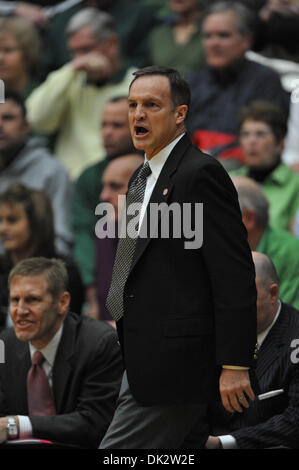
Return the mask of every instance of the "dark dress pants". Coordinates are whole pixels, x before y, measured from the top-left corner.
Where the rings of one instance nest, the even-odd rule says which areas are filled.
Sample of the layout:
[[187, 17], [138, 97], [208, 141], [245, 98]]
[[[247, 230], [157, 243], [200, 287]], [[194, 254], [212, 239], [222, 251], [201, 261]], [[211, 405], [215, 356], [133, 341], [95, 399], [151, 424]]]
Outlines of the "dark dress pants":
[[126, 373], [125, 371], [123, 378], [117, 406], [113, 419], [100, 445], [99, 449], [199, 449], [204, 448], [204, 445], [209, 435], [208, 410], [207, 405], [203, 404], [161, 405], [155, 405], [145, 406], [137, 402], [131, 394]]

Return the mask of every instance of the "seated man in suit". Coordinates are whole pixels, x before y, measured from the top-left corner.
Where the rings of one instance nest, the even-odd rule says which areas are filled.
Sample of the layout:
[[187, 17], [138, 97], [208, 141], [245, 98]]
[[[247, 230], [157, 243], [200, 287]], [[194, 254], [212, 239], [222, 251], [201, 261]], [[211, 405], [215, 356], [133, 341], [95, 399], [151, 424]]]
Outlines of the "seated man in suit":
[[68, 313], [70, 294], [66, 290], [67, 274], [63, 263], [57, 259], [31, 258], [22, 261], [15, 266], [9, 275], [10, 297], [10, 314], [15, 328], [4, 331], [1, 337], [5, 346], [5, 363], [0, 365], [0, 436], [0, 442], [19, 437], [34, 437], [82, 447], [96, 448], [112, 419], [119, 390], [122, 367], [120, 350], [114, 329], [102, 322]]
[[261, 394], [273, 391], [273, 395], [263, 399], [256, 397], [250, 408], [244, 409], [242, 413], [229, 414], [222, 408], [214, 407], [213, 412], [213, 431], [216, 436], [210, 436], [206, 444], [207, 448], [229, 448], [256, 449], [276, 447], [299, 448], [299, 406], [298, 402], [299, 370], [298, 341], [299, 335], [299, 311], [279, 300], [279, 283], [276, 271], [272, 262], [267, 256], [261, 253], [253, 252], [253, 258], [256, 270], [257, 300], [257, 318], [259, 351], [257, 359], [256, 374]]

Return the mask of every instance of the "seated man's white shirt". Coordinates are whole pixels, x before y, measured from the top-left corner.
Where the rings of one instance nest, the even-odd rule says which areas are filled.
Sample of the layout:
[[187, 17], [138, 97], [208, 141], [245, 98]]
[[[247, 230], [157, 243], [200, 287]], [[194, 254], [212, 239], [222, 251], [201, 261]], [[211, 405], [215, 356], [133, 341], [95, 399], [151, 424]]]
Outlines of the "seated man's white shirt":
[[[57, 349], [59, 345], [61, 339], [63, 328], [63, 323], [62, 325], [52, 339], [46, 346], [45, 348], [39, 350], [43, 355], [45, 359], [43, 363], [42, 362], [42, 367], [48, 379], [50, 387], [52, 388], [52, 371], [56, 355]], [[32, 427], [30, 419], [28, 416], [18, 416], [19, 422], [19, 438], [24, 438], [32, 436]], [[34, 353], [38, 350], [29, 342], [30, 355], [32, 360]]]

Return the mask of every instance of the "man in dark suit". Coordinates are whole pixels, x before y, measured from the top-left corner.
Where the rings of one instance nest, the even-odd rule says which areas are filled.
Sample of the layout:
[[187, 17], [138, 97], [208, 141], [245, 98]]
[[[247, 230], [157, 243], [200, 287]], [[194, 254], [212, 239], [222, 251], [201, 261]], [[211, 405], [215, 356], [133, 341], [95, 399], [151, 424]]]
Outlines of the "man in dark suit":
[[261, 253], [254, 252], [253, 257], [256, 269], [256, 282], [258, 295], [257, 308], [258, 341], [259, 349], [256, 367], [256, 374], [261, 394], [273, 392], [272, 396], [259, 400], [257, 396], [251, 407], [240, 414], [230, 415], [218, 406], [213, 408], [213, 431], [217, 436], [210, 436], [207, 444], [207, 448], [224, 448], [259, 449], [276, 447], [299, 448], [299, 405], [298, 401], [299, 381], [299, 311], [289, 305], [279, 301], [279, 282], [275, 268], [270, 258]]
[[[145, 151], [145, 163], [132, 177], [127, 196], [127, 205], [139, 199], [142, 203], [138, 224], [139, 236], [132, 247], [133, 233], [120, 237], [108, 299], [109, 310], [117, 324], [126, 370], [124, 375], [117, 410], [100, 448], [179, 448], [194, 445], [193, 429], [200, 433], [196, 445], [204, 444], [207, 434], [205, 414], [207, 402], [218, 395], [220, 374], [220, 392], [223, 404], [229, 411], [242, 410], [254, 396], [247, 370], [254, 364], [254, 347], [256, 340], [256, 293], [252, 258], [247, 242], [235, 190], [231, 181], [221, 164], [193, 147], [185, 131], [185, 120], [189, 105], [190, 93], [188, 85], [175, 70], [152, 66], [136, 72], [129, 91], [129, 121], [135, 148]], [[151, 211], [164, 201], [166, 209], [154, 222]], [[186, 223], [189, 219], [193, 231], [194, 245], [189, 239]], [[198, 203], [203, 203], [203, 225], [199, 222]], [[182, 220], [169, 210], [172, 203], [179, 209]], [[195, 239], [202, 229], [203, 233], [202, 247]], [[170, 236], [165, 238], [164, 227], [169, 228]], [[178, 230], [183, 226], [183, 234], [178, 235]]]
[[[112, 418], [119, 390], [122, 372], [121, 354], [114, 329], [108, 325], [89, 318], [68, 313], [70, 295], [66, 290], [67, 274], [62, 262], [54, 259], [32, 258], [19, 262], [10, 273], [10, 314], [15, 328], [4, 331], [1, 337], [5, 346], [5, 363], [0, 365], [0, 436], [0, 443], [13, 438], [33, 437], [81, 447], [94, 448], [98, 446]], [[35, 357], [40, 357], [42, 362], [34, 366]], [[33, 374], [35, 382], [31, 382]]]

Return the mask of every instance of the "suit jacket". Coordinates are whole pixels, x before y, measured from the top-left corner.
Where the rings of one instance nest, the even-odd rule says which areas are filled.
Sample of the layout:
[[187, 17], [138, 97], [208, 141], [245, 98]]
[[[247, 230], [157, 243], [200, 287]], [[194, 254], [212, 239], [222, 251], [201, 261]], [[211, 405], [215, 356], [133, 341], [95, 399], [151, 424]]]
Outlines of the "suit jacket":
[[[214, 407], [213, 412], [214, 435], [231, 434], [235, 437], [239, 448], [257, 449], [281, 446], [299, 449], [299, 360], [298, 354], [299, 324], [299, 311], [287, 304], [283, 304], [279, 317], [264, 341], [258, 353], [256, 368], [256, 375], [261, 393], [279, 389], [283, 389], [284, 393], [268, 399], [262, 400], [255, 399], [248, 409], [244, 409], [243, 413], [231, 415], [222, 408]], [[290, 346], [294, 339], [297, 339], [297, 349]]]
[[[107, 324], [85, 317], [69, 313], [65, 319], [63, 332], [57, 351], [52, 373], [54, 400], [57, 414], [53, 416], [29, 416], [33, 429], [33, 437], [79, 446], [93, 448], [98, 446], [108, 427], [113, 415], [119, 390], [122, 371], [122, 365], [120, 349], [117, 343], [117, 337], [114, 329]], [[19, 341], [16, 337], [13, 329], [3, 331], [1, 336], [5, 345], [5, 364], [0, 364], [0, 416], [15, 415], [28, 415], [26, 383], [28, 370], [31, 366], [31, 361], [28, 343]]]
[[252, 366], [256, 339], [256, 294], [254, 270], [251, 253], [247, 241], [247, 233], [242, 223], [237, 194], [229, 177], [221, 164], [192, 145], [186, 134], [175, 146], [164, 165], [151, 196], [150, 203], [177, 203], [182, 207], [183, 202], [192, 204], [191, 219], [194, 228], [195, 221], [195, 203], [203, 203], [203, 227], [196, 227], [203, 230], [203, 243], [200, 249], [185, 249], [184, 243], [188, 239], [183, 235], [179, 238], [162, 238], [160, 231], [166, 212], [162, 214], [155, 226], [148, 220], [153, 236], [138, 239], [134, 257], [124, 291], [124, 318], [118, 322], [118, 330], [131, 391], [136, 400], [145, 404], [196, 403], [215, 398], [218, 390], [219, 365], [228, 364]]

